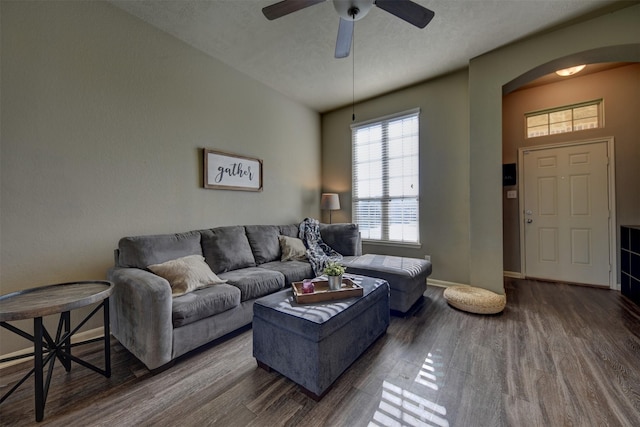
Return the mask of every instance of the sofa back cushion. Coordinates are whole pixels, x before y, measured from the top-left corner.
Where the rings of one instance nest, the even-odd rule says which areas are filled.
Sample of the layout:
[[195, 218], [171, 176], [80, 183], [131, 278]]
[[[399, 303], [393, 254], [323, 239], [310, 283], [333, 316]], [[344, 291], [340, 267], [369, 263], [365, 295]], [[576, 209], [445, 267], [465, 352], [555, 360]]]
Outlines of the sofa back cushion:
[[252, 267], [256, 265], [250, 244], [245, 233], [245, 227], [241, 226], [230, 226], [226, 227], [220, 227], [201, 231], [202, 237], [202, 251], [206, 261], [216, 274], [247, 267]]
[[287, 225], [282, 225], [278, 226], [281, 235], [283, 235], [291, 237], [299, 237], [299, 224], [291, 224]]
[[190, 232], [170, 234], [125, 237], [120, 240], [118, 246], [119, 251], [118, 258], [118, 265], [121, 267], [128, 267], [146, 269], [149, 265], [162, 263], [171, 260], [191, 255], [203, 255], [201, 244], [201, 236], [199, 232], [195, 231]]
[[226, 284], [220, 284], [199, 290], [174, 298], [172, 306], [172, 315], [173, 327], [177, 328], [226, 311], [239, 306], [241, 301], [241, 293], [239, 289], [233, 286]]
[[268, 225], [253, 225], [251, 226], [245, 226], [246, 235], [251, 247], [256, 264], [258, 265], [276, 260], [280, 258], [280, 247], [278, 237], [280, 233], [278, 226]]
[[358, 224], [348, 223], [326, 224], [320, 223], [320, 233], [323, 241], [333, 249], [344, 256], [353, 256], [362, 254], [361, 241]]

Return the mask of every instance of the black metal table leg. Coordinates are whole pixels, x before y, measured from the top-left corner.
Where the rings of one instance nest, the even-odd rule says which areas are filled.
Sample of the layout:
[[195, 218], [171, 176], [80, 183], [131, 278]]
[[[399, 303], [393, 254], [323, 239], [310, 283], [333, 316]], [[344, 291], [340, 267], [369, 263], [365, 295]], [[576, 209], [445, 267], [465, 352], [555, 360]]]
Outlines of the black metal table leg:
[[111, 375], [111, 365], [110, 342], [110, 337], [109, 302], [108, 298], [103, 301], [104, 337], [104, 347], [105, 367], [105, 371], [104, 375], [109, 379]]
[[44, 366], [43, 365], [43, 352], [42, 348], [43, 340], [43, 328], [42, 317], [36, 317], [34, 320], [34, 364], [35, 398], [35, 405], [36, 421], [39, 422], [43, 420], [45, 403], [44, 398], [43, 373]]
[[[61, 320], [63, 323], [63, 327], [64, 335], [68, 338], [63, 341], [62, 348], [66, 353], [71, 354], [71, 350], [70, 317], [70, 311], [65, 312], [61, 313]], [[62, 361], [63, 365], [68, 373], [71, 369], [71, 359], [65, 356]]]

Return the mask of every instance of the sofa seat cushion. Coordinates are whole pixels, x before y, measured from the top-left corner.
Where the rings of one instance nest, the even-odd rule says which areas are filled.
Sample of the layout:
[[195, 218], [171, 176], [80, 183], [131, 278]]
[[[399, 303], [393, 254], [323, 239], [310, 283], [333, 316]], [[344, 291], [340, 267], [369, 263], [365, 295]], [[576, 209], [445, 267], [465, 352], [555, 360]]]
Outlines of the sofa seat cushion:
[[285, 286], [285, 278], [282, 273], [258, 267], [249, 267], [219, 274], [219, 278], [227, 280], [227, 283], [234, 286], [240, 290], [242, 302], [270, 294], [279, 290]]
[[[385, 273], [407, 279], [412, 279], [424, 275], [431, 275], [432, 267], [430, 262], [422, 259], [382, 255], [372, 254], [366, 254], [359, 256], [343, 258], [342, 263], [347, 267], [347, 271], [356, 270], [368, 270], [370, 276], [383, 277]], [[375, 276], [375, 272], [382, 273], [378, 276]], [[355, 271], [354, 274], [364, 274]]]
[[239, 289], [233, 286], [226, 284], [218, 284], [206, 288], [197, 290], [173, 299], [172, 310], [172, 320], [174, 328], [180, 327], [223, 312], [240, 305], [241, 293]]
[[276, 261], [263, 264], [258, 267], [279, 272], [285, 276], [285, 285], [289, 287], [292, 282], [304, 280], [306, 278], [312, 278], [315, 276], [310, 263], [306, 261], [297, 261], [293, 260], [284, 262]]
[[256, 264], [250, 244], [248, 240], [243, 226], [229, 226], [227, 227], [220, 227], [208, 230], [202, 230], [202, 253], [213, 271], [217, 274], [238, 269], [255, 266]]
[[246, 235], [252, 249], [256, 264], [259, 265], [268, 262], [276, 260], [280, 258], [280, 249], [278, 237], [280, 233], [278, 226], [268, 225], [255, 225], [251, 226], [245, 226]]

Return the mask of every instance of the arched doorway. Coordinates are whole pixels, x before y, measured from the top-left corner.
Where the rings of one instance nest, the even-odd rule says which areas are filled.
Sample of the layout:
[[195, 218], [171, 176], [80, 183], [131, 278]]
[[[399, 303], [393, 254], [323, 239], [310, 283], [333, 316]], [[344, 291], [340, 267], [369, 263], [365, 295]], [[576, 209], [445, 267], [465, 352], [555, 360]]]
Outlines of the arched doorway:
[[[640, 133], [640, 127], [632, 117], [640, 115], [640, 103], [633, 101], [634, 87], [639, 88], [640, 62], [619, 62], [638, 59], [639, 44], [600, 48], [574, 54], [547, 62], [517, 77], [503, 86], [503, 163], [517, 163], [517, 147], [567, 143], [583, 139], [606, 137], [616, 138], [617, 155], [615, 164], [619, 169], [617, 173], [619, 183], [615, 189], [612, 224], [613, 237], [606, 243], [609, 247], [612, 273], [611, 287], [619, 289], [619, 262], [617, 258], [618, 245], [616, 236], [620, 225], [638, 220], [639, 207], [630, 184], [640, 182], [640, 175], [637, 171], [640, 158], [640, 147], [633, 135]], [[609, 119], [603, 129], [584, 134], [574, 134], [526, 141], [522, 132], [515, 137], [510, 127], [515, 116], [507, 111], [514, 108], [513, 97], [539, 98], [527, 104], [531, 110], [536, 109], [531, 105], [542, 105], [546, 108], [579, 102], [579, 96], [593, 97], [595, 93], [601, 93], [595, 97], [604, 97]], [[503, 195], [503, 263], [506, 276], [523, 277], [526, 271], [521, 247], [524, 216], [519, 202], [518, 186], [506, 188]], [[577, 77], [569, 86], [569, 81], [552, 84], [546, 91], [532, 87], [531, 83], [555, 70], [572, 66], [579, 63], [597, 64], [599, 77]], [[609, 82], [602, 85], [601, 91], [591, 90], [594, 83], [608, 78]], [[518, 117], [520, 128], [525, 118]], [[577, 79], [583, 79], [582, 91]], [[628, 113], [626, 120], [621, 116]], [[520, 139], [515, 145], [513, 139]], [[607, 67], [604, 63], [613, 62]]]

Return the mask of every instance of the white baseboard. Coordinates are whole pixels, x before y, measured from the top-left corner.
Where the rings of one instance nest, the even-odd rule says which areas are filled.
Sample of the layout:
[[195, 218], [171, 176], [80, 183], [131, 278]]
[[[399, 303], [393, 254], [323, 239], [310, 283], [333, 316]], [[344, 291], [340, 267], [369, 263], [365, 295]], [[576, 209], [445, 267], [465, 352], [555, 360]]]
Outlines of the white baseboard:
[[507, 271], [503, 271], [504, 278], [505, 277], [520, 279], [524, 279], [525, 277], [522, 273], [518, 272]]
[[[459, 286], [470, 286], [469, 284], [465, 284], [435, 279], [427, 278], [427, 285], [442, 287]], [[526, 277], [522, 273], [518, 272], [504, 271], [503, 274], [506, 277], [523, 279]]]
[[[104, 328], [102, 327], [97, 328], [75, 334], [71, 339], [71, 343], [75, 343], [101, 337], [104, 335]], [[0, 364], [0, 370], [21, 363], [25, 361], [32, 360], [34, 356], [31, 356], [22, 358], [5, 362]], [[7, 354], [0, 356], [3, 359], [8, 357], [12, 357], [19, 356], [31, 353], [35, 350], [31, 347], [29, 348], [23, 349]]]
[[471, 285], [440, 280], [437, 279], [427, 278], [427, 285], [442, 287], [459, 286], [469, 286]]

